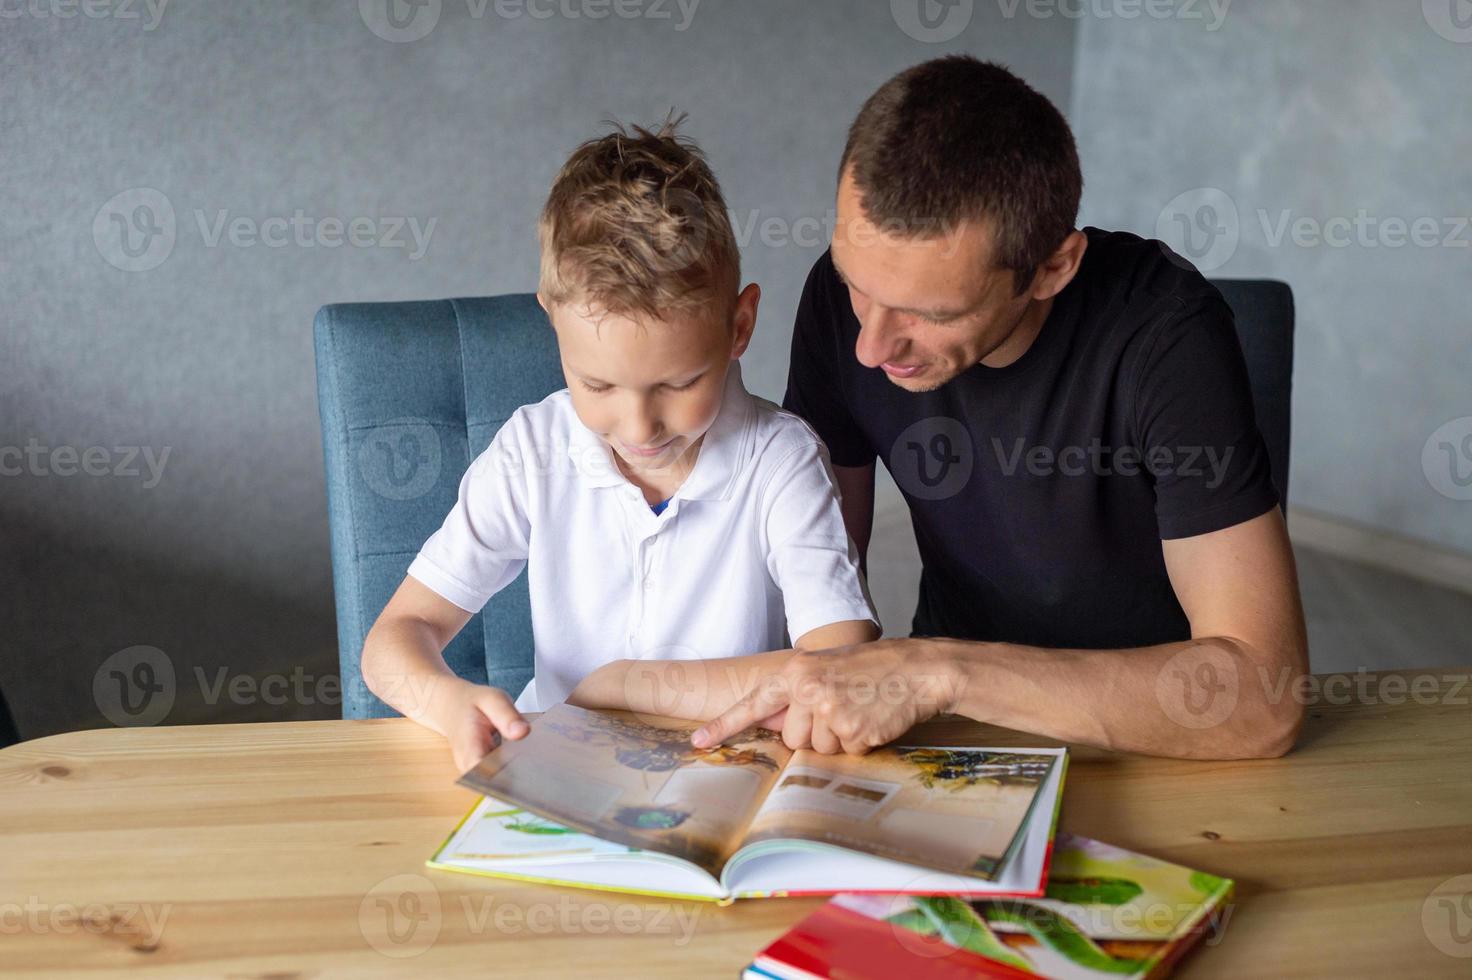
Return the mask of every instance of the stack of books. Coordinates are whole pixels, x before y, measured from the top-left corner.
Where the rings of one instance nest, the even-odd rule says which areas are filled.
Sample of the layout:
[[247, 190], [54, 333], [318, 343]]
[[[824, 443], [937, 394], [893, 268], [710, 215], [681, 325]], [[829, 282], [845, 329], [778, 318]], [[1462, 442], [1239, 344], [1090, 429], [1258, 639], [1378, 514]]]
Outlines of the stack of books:
[[761, 952], [745, 974], [750, 977], [984, 976], [1156, 976], [1195, 941], [1212, 931], [1231, 891], [1231, 882], [1067, 835], [1055, 836], [1068, 755], [1066, 750], [892, 745], [859, 757], [788, 749], [775, 732], [753, 728], [711, 750], [692, 747], [693, 722], [562, 705], [545, 712], [521, 741], [505, 742], [459, 780], [483, 796], [427, 863], [436, 869], [726, 904], [739, 899], [808, 895], [836, 897]]
[[1232, 881], [1148, 857], [1090, 839], [1064, 834], [1058, 836], [1045, 896], [1039, 899], [977, 899], [954, 896], [883, 896], [852, 894], [838, 895], [761, 951], [742, 976], [748, 980], [804, 978], [982, 977], [1003, 978], [1155, 978], [1167, 975], [1179, 958], [1196, 945], [1219, 942], [1231, 913]]

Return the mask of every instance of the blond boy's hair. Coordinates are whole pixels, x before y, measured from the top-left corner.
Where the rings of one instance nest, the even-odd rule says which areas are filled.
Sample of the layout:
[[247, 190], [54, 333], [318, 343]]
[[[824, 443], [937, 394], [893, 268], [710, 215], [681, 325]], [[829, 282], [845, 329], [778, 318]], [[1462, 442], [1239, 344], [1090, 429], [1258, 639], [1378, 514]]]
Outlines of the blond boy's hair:
[[541, 269], [539, 291], [548, 304], [576, 303], [600, 313], [661, 319], [672, 313], [708, 312], [725, 322], [737, 292], [740, 259], [722, 192], [698, 145], [674, 132], [683, 118], [669, 118], [656, 132], [637, 126], [628, 131], [622, 127], [579, 146], [558, 173], [540, 218]]

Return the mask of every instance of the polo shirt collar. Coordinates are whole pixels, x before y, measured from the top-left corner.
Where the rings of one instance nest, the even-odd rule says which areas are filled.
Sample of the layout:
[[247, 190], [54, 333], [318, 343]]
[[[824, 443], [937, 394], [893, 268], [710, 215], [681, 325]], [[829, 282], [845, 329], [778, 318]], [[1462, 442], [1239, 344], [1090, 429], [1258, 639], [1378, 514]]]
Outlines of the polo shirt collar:
[[[718, 415], [704, 436], [694, 469], [674, 497], [686, 499], [721, 499], [727, 496], [746, 452], [751, 421], [755, 416], [754, 400], [743, 385], [740, 361], [734, 361], [728, 370]], [[597, 488], [631, 485], [617, 468], [611, 447], [574, 417], [568, 450], [572, 464], [586, 485]]]

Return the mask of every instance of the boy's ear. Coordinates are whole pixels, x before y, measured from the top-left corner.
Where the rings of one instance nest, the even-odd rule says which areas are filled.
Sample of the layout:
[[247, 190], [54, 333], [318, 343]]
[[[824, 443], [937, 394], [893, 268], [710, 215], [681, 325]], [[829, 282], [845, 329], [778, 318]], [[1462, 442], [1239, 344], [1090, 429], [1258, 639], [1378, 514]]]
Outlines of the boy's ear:
[[733, 308], [732, 321], [734, 333], [731, 356], [733, 360], [743, 355], [749, 344], [755, 327], [761, 294], [760, 287], [755, 283], [750, 283], [738, 294]]

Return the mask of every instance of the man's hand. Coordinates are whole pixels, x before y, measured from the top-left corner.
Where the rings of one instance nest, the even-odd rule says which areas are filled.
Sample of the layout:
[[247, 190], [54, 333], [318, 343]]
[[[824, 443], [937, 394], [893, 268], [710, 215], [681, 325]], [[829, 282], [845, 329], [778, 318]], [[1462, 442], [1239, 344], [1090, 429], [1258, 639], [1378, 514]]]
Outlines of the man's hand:
[[759, 680], [728, 709], [693, 734], [692, 743], [698, 748], [712, 747], [755, 724], [780, 725], [784, 743], [791, 749], [810, 748], [823, 754], [862, 754], [899, 737], [915, 725], [949, 709], [959, 692], [961, 673], [945, 660], [917, 656], [912, 642], [901, 638], [824, 651], [796, 651], [779, 673]]

